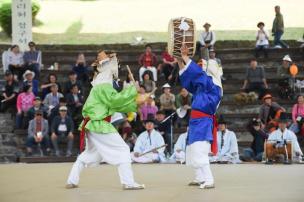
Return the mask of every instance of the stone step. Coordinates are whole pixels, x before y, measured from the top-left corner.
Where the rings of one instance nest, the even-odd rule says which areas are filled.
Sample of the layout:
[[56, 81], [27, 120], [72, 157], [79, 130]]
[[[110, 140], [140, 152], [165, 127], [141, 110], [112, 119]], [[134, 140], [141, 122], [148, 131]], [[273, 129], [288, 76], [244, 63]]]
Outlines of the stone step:
[[20, 157], [20, 162], [23, 163], [54, 163], [71, 162], [75, 162], [77, 157], [76, 156], [68, 157], [55, 157], [51, 156], [41, 157], [35, 156], [37, 157]]

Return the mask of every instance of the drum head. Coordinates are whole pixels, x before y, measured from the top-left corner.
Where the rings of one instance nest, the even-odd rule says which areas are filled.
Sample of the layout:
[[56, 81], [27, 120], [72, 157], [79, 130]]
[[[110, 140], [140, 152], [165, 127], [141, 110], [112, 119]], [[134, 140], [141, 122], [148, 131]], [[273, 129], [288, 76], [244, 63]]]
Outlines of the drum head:
[[182, 107], [181, 107], [177, 109], [176, 112], [179, 118], [184, 118], [186, 116], [187, 112], [187, 110], [186, 110]]

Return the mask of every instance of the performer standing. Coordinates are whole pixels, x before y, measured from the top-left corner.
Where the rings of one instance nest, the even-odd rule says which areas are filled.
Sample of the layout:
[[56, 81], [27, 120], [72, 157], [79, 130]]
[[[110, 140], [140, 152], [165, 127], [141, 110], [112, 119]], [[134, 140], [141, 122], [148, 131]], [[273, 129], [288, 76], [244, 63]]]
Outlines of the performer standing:
[[202, 189], [214, 188], [214, 179], [210, 167], [208, 154], [209, 155], [210, 151], [216, 155], [217, 150], [216, 135], [216, 125], [215, 114], [221, 100], [222, 94], [221, 78], [222, 74], [220, 70], [206, 66], [200, 67], [187, 56], [189, 51], [186, 45], [183, 45], [181, 49], [182, 61], [179, 59], [180, 75], [180, 79], [182, 86], [188, 90], [193, 96], [191, 115], [188, 134], [186, 152], [186, 165], [193, 167], [195, 171], [195, 179], [188, 185], [193, 186], [198, 186]]
[[81, 135], [81, 152], [84, 146], [84, 133], [86, 133], [87, 138], [85, 151], [79, 155], [73, 166], [67, 181], [66, 188], [78, 188], [79, 176], [84, 167], [100, 163], [101, 161], [118, 166], [118, 171], [121, 183], [126, 190], [143, 189], [145, 185], [140, 185], [134, 181], [132, 168], [131, 167], [131, 157], [129, 148], [116, 130], [110, 122], [111, 115], [117, 112], [127, 113], [128, 112], [136, 112], [137, 105], [135, 101], [137, 94], [134, 84], [118, 93], [113, 87], [113, 77], [118, 77], [118, 63], [115, 55], [108, 56], [104, 51], [99, 51], [97, 59], [97, 66], [92, 83], [93, 88], [92, 88], [83, 108], [82, 114], [85, 118], [81, 125], [82, 132]]

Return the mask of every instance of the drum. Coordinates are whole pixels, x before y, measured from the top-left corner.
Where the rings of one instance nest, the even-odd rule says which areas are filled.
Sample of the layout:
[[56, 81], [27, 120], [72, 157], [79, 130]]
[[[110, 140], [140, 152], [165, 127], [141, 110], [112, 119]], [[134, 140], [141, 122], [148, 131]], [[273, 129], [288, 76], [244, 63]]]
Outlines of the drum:
[[179, 18], [171, 19], [169, 23], [168, 30], [169, 39], [168, 42], [168, 50], [169, 54], [174, 56], [175, 57], [181, 57], [180, 50], [181, 47], [183, 43], [185, 43], [189, 50], [189, 56], [192, 57], [194, 56], [196, 49], [196, 35], [195, 24], [193, 20], [189, 18], [181, 17]]
[[269, 160], [275, 160], [276, 157], [280, 155], [284, 155], [286, 158], [286, 152], [288, 156], [287, 158], [291, 163], [292, 159], [292, 145], [291, 141], [287, 141], [286, 144], [286, 148], [283, 144], [279, 146], [276, 141], [268, 141], [265, 143], [266, 159]]

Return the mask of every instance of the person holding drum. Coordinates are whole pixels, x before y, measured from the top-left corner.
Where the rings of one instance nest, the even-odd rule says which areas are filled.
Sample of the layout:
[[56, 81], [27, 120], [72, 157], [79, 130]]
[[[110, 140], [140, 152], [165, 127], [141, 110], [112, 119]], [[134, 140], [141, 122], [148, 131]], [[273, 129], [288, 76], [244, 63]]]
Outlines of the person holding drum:
[[[288, 120], [287, 115], [287, 113], [283, 112], [282, 112], [278, 121], [279, 128], [271, 133], [268, 138], [267, 144], [268, 143], [272, 143], [274, 147], [278, 148], [281, 147], [285, 147], [286, 149], [284, 150], [288, 151], [287, 150], [286, 145], [287, 147], [288, 142], [291, 142], [291, 146], [292, 150], [291, 156], [293, 157], [292, 160], [297, 162], [301, 161], [301, 158], [303, 155], [296, 136], [291, 130], [287, 129]], [[274, 155], [276, 155], [275, 152]], [[285, 157], [286, 159], [286, 154]]]

